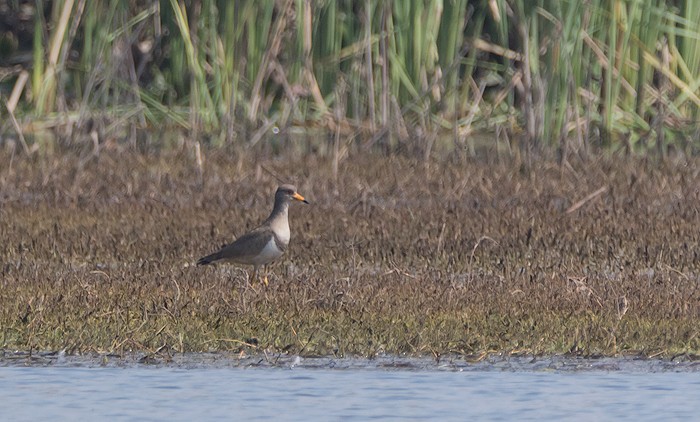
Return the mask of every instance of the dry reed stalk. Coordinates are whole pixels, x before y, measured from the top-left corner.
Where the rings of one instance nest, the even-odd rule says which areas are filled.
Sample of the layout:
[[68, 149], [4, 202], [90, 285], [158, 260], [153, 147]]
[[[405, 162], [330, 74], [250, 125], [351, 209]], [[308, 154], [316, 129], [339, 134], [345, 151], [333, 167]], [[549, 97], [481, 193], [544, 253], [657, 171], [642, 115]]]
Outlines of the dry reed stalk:
[[29, 77], [29, 72], [22, 70], [19, 74], [17, 79], [13, 87], [10, 97], [7, 102], [7, 108], [10, 112], [14, 112], [27, 81]]
[[606, 192], [608, 187], [603, 186], [591, 193], [571, 206], [571, 207], [566, 210], [566, 214], [569, 214], [577, 210], [587, 203], [593, 199]]
[[51, 36], [50, 47], [48, 57], [48, 65], [44, 72], [42, 84], [38, 87], [34, 87], [37, 92], [36, 96], [37, 106], [40, 114], [51, 110], [56, 93], [56, 75], [59, 56], [62, 48], [69, 48], [69, 46], [64, 44], [65, 35], [69, 20], [71, 17], [74, 0], [66, 0], [63, 6], [60, 17], [55, 30]]

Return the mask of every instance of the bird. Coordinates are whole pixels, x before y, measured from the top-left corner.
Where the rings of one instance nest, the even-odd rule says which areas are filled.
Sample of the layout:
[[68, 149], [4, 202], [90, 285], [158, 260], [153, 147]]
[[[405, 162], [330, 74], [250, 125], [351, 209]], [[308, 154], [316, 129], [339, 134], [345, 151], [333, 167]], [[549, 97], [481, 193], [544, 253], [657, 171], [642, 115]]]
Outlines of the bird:
[[[250, 280], [255, 280], [259, 268], [281, 257], [287, 249], [291, 236], [288, 217], [289, 203], [294, 200], [309, 204], [307, 200], [297, 192], [296, 187], [290, 184], [282, 184], [276, 190], [273, 209], [269, 216], [261, 225], [238, 238], [230, 244], [224, 246], [218, 251], [203, 257], [196, 262], [198, 266], [220, 262], [233, 263], [253, 266], [253, 273]], [[267, 275], [262, 282], [267, 285]]]

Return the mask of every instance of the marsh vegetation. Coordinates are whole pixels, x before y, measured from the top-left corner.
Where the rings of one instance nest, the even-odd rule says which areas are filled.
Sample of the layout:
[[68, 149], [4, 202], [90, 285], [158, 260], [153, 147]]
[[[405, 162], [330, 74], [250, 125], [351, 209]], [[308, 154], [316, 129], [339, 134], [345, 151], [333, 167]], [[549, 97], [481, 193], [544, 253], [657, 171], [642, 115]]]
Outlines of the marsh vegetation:
[[[700, 94], [700, 2], [682, 1], [386, 1], [130, 1], [112, 0], [0, 1], [0, 262], [0, 348], [26, 350], [187, 352], [192, 351], [279, 351], [305, 355], [458, 354], [480, 357], [490, 352], [599, 354], [696, 355], [700, 349], [698, 138]], [[315, 206], [291, 211], [292, 243], [286, 257], [269, 268], [270, 285], [249, 284], [246, 267], [193, 267], [196, 259], [255, 226], [268, 214], [276, 176], [295, 185]]]
[[41, 141], [60, 139], [78, 142], [139, 141], [139, 131], [167, 128], [184, 133], [192, 140], [217, 145], [258, 145], [274, 129], [285, 135], [303, 128], [318, 128], [345, 141], [392, 151], [409, 150], [429, 155], [435, 140], [448, 133], [457, 149], [473, 152], [474, 134], [489, 133], [491, 143], [512, 143], [528, 149], [558, 149], [563, 157], [586, 155], [601, 148], [638, 152], [697, 151], [700, 74], [700, 4], [692, 1], [658, 0], [644, 2], [616, 0], [531, 2], [520, 0], [313, 1], [139, 0], [108, 0], [4, 1], [0, 1], [0, 85], [7, 104], [0, 112], [7, 116], [0, 135], [21, 141], [27, 151]]
[[[281, 351], [310, 355], [440, 354], [455, 353], [478, 356], [487, 352], [672, 355], [699, 351], [700, 307], [698, 233], [700, 201], [698, 165], [695, 161], [604, 160], [575, 166], [540, 163], [534, 166], [485, 160], [461, 162], [361, 156], [340, 163], [340, 177], [333, 178], [333, 159], [309, 154], [257, 160], [248, 155], [205, 153], [200, 169], [193, 148], [167, 152], [131, 153], [127, 150], [86, 160], [74, 152], [55, 153], [45, 157], [2, 157], [9, 165], [0, 170], [0, 263], [0, 343], [5, 349], [65, 349], [70, 352], [143, 350], [163, 353], [212, 350]], [[271, 197], [278, 182], [263, 167], [294, 182], [314, 206], [291, 210], [292, 242], [287, 255], [269, 268], [270, 285], [248, 284], [247, 269], [233, 266], [194, 267], [197, 258], [259, 223], [269, 211]]]

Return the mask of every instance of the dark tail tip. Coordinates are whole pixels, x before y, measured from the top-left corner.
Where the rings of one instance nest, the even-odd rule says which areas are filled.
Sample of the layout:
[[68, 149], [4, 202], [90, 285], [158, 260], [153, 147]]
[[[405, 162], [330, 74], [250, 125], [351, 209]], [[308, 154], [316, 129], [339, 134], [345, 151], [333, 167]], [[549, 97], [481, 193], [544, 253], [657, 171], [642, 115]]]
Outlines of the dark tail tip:
[[207, 257], [200, 258], [197, 262], [196, 264], [199, 266], [203, 265], [207, 265], [211, 263], [213, 261], [211, 256], [205, 256]]

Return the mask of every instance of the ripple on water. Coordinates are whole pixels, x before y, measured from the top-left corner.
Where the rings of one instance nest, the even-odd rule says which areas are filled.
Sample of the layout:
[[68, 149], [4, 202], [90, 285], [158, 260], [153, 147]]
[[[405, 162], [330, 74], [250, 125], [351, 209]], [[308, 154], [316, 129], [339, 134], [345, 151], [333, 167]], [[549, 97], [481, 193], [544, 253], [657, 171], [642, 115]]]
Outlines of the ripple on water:
[[59, 364], [53, 357], [3, 359], [0, 371], [0, 395], [3, 399], [1, 419], [24, 420], [60, 419], [119, 420], [205, 420], [214, 419], [279, 420], [562, 420], [590, 420], [613, 419], [630, 420], [691, 419], [700, 413], [699, 365], [689, 360], [682, 362], [620, 358], [588, 359], [553, 357], [491, 357], [475, 364], [457, 358], [436, 362], [430, 359], [387, 357], [359, 359], [308, 358], [278, 356], [271, 362], [259, 357], [241, 358], [216, 354], [194, 354], [173, 357], [168, 360], [143, 360], [138, 357], [63, 357]]

